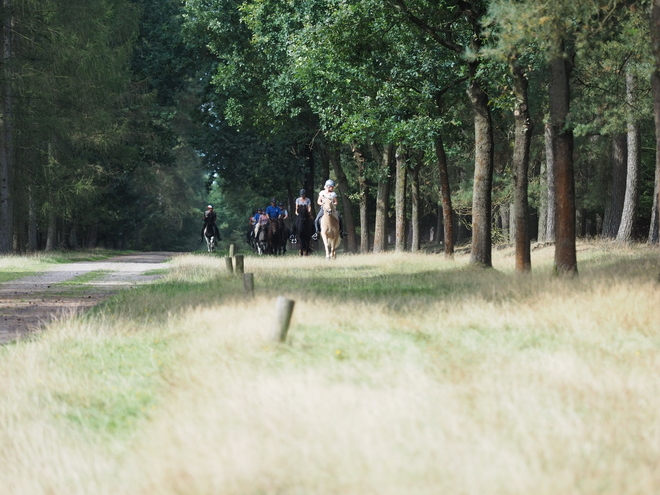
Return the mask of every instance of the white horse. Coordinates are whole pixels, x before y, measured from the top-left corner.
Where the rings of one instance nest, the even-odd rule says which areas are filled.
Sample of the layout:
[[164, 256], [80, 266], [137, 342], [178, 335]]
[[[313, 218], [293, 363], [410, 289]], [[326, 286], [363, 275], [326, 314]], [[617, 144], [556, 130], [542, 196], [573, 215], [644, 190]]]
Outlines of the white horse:
[[322, 204], [323, 214], [320, 222], [321, 234], [325, 247], [327, 259], [336, 259], [336, 249], [339, 245], [341, 241], [339, 222], [339, 218], [333, 200], [330, 198], [324, 197], [322, 200]]
[[214, 234], [214, 229], [210, 226], [206, 225], [204, 232], [204, 236], [206, 240], [208, 253], [211, 253], [215, 251], [217, 244], [217, 240]]

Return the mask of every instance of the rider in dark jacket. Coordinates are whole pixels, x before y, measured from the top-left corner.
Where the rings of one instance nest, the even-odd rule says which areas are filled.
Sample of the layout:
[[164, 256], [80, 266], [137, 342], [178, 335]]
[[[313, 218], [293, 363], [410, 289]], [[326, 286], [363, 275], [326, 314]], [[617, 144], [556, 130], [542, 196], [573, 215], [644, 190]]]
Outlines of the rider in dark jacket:
[[208, 205], [203, 219], [204, 223], [201, 232], [199, 241], [202, 242], [204, 236], [204, 232], [207, 226], [211, 226], [213, 229], [214, 235], [217, 241], [221, 241], [218, 228], [216, 224], [217, 215], [213, 209], [212, 205]]

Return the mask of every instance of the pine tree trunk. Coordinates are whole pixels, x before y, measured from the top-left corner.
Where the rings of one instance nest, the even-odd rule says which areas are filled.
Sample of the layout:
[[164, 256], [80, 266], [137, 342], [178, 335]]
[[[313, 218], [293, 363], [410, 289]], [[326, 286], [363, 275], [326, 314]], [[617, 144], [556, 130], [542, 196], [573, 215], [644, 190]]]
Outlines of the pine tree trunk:
[[[435, 144], [436, 155], [438, 159], [438, 168], [440, 179], [442, 202], [443, 235], [444, 249], [445, 257], [452, 258], [454, 253], [454, 236], [453, 211], [449, 179], [447, 159], [443, 141], [441, 135], [436, 135]], [[437, 234], [439, 241], [440, 235], [439, 228]]]
[[537, 242], [542, 243], [546, 243], [547, 215], [547, 190], [548, 184], [545, 161], [540, 161], [539, 184], [539, 190], [540, 192], [539, 197], [538, 224], [537, 231], [538, 229]]
[[618, 133], [612, 136], [612, 174], [603, 221], [602, 237], [608, 239], [612, 239], [616, 237], [620, 226], [626, 187], [626, 173], [627, 139], [625, 134]]
[[[472, 67], [471, 72], [473, 78], [468, 89], [468, 95], [472, 104], [474, 121], [475, 139], [475, 162], [472, 209], [472, 242], [470, 263], [486, 267], [492, 267], [491, 213], [492, 203], [493, 153], [493, 144], [492, 123], [490, 109], [488, 105], [488, 98], [475, 77], [476, 67]], [[477, 64], [469, 64], [473, 66]]]
[[546, 124], [544, 136], [545, 138], [546, 162], [547, 186], [547, 206], [546, 227], [544, 237], [545, 242], [555, 243], [556, 238], [556, 199], [555, 178], [556, 164], [554, 147], [555, 139], [555, 135], [554, 130], [551, 124]]
[[395, 252], [403, 252], [406, 248], [406, 202], [407, 180], [407, 172], [406, 168], [407, 156], [405, 148], [399, 147], [396, 152], [396, 171], [395, 194]]
[[[549, 100], [551, 122], [555, 136], [555, 144], [553, 148], [555, 156], [556, 230], [555, 257], [555, 270], [560, 275], [577, 275], [575, 199], [574, 169], [573, 158], [573, 133], [571, 128], [566, 125], [570, 106], [570, 91], [569, 80], [570, 68], [567, 60], [560, 56], [550, 61], [550, 77]], [[558, 52], [563, 53], [563, 43], [560, 43]]]
[[514, 188], [513, 221], [515, 236], [514, 242], [515, 244], [516, 270], [520, 272], [527, 272], [531, 270], [531, 252], [529, 226], [528, 179], [532, 125], [528, 110], [527, 80], [520, 66], [514, 62], [511, 69], [514, 77], [514, 90], [516, 98], [516, 107], [514, 111], [515, 129], [515, 135], [512, 165]]
[[14, 160], [13, 137], [13, 99], [11, 83], [12, 36], [13, 23], [12, 6], [11, 0], [3, 0], [2, 39], [2, 49], [3, 79], [1, 87], [2, 113], [0, 124], [0, 253], [6, 253], [11, 252], [13, 245], [13, 174]]
[[632, 242], [639, 199], [639, 180], [641, 168], [640, 153], [641, 149], [639, 129], [634, 108], [635, 102], [634, 96], [635, 88], [634, 76], [629, 69], [626, 74], [626, 99], [628, 106], [627, 143], [627, 160], [626, 185], [621, 220], [616, 238], [618, 242], [627, 243]]
[[38, 249], [37, 228], [37, 209], [32, 186], [28, 187], [28, 251], [35, 251]]
[[653, 198], [653, 203], [651, 215], [651, 219], [648, 237], [648, 244], [658, 244], [659, 240], [659, 232], [658, 209], [658, 194], [659, 196], [658, 188], [660, 181], [660, 167], [657, 167], [655, 174], [655, 180]]
[[650, 27], [652, 46], [652, 53], [654, 58], [655, 64], [654, 70], [651, 77], [653, 100], [655, 131], [656, 145], [655, 168], [655, 181], [656, 183], [654, 200], [656, 224], [660, 219], [660, 0], [653, 0], [651, 11], [651, 18]]
[[390, 191], [390, 177], [393, 159], [394, 159], [394, 146], [388, 143], [381, 152], [376, 146], [373, 146], [374, 152], [374, 157], [379, 161], [380, 167], [380, 176], [378, 181], [378, 185], [376, 203], [376, 213], [374, 233], [374, 240], [373, 253], [385, 252], [387, 248], [387, 226], [388, 210]]
[[420, 195], [419, 174], [422, 163], [422, 159], [418, 159], [414, 166], [410, 168], [411, 201], [412, 205], [411, 214], [412, 235], [410, 248], [412, 253], [419, 252], [421, 248], [420, 210]]
[[353, 155], [357, 165], [358, 175], [358, 180], [360, 199], [359, 203], [360, 215], [360, 229], [361, 233], [360, 240], [360, 253], [367, 253], [369, 250], [369, 233], [368, 210], [368, 183], [366, 179], [366, 168], [365, 163], [366, 161], [363, 152], [354, 145], [352, 147]]
[[56, 249], [58, 245], [57, 238], [57, 216], [55, 210], [51, 206], [48, 216], [48, 222], [47, 233], [46, 246], [45, 251], [51, 251]]

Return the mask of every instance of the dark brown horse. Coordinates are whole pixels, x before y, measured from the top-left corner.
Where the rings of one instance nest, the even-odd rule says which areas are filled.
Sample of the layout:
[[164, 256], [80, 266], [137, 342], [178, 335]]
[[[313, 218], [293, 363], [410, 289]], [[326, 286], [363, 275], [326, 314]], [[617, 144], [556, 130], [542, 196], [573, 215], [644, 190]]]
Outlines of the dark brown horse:
[[299, 246], [299, 252], [301, 256], [305, 256], [311, 254], [312, 250], [311, 243], [311, 238], [315, 231], [313, 218], [306, 205], [298, 205], [297, 211], [296, 226], [295, 226], [297, 242]]
[[282, 231], [284, 226], [282, 219], [271, 219], [266, 232], [266, 253], [276, 255], [281, 254], [280, 252], [282, 245]]

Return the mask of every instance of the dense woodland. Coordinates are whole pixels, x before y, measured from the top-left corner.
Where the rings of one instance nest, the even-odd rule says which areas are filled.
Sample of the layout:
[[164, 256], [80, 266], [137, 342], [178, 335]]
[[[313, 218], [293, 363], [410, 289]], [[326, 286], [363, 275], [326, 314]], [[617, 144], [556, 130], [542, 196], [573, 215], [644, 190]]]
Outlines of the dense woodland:
[[301, 187], [313, 198], [327, 177], [337, 181], [349, 252], [415, 251], [432, 242], [449, 257], [457, 245], [470, 244], [472, 263], [490, 267], [493, 243], [515, 244], [517, 269], [529, 271], [531, 242], [555, 242], [555, 264], [559, 273], [576, 273], [575, 240], [582, 236], [597, 236], [622, 242], [658, 242], [658, 127], [660, 123], [660, 2], [462, 0], [2, 0], [2, 44], [0, 148], [0, 253], [102, 246], [111, 248], [186, 250], [195, 248], [206, 203], [215, 203], [223, 238], [242, 241], [249, 216], [273, 195], [290, 206]]

